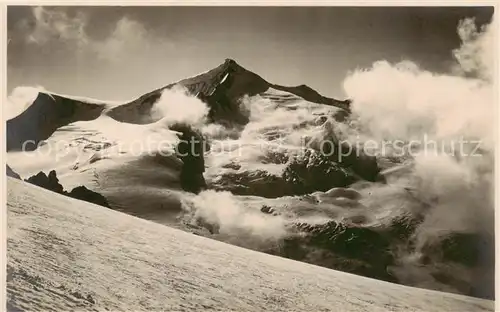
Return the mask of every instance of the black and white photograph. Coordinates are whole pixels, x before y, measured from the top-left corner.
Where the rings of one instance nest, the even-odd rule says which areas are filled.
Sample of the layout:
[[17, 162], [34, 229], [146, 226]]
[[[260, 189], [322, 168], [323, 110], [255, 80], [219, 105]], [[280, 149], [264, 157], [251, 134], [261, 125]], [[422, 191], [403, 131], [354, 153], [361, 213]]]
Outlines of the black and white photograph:
[[4, 192], [5, 298], [1, 311], [356, 311], [495, 312], [495, 166], [498, 132], [498, 28], [494, 2], [472, 2], [457, 6], [390, 5], [302, 4], [228, 3], [216, 5], [121, 3], [117, 1], [103, 4], [4, 4], [4, 78], [2, 112], [4, 119], [5, 165]]

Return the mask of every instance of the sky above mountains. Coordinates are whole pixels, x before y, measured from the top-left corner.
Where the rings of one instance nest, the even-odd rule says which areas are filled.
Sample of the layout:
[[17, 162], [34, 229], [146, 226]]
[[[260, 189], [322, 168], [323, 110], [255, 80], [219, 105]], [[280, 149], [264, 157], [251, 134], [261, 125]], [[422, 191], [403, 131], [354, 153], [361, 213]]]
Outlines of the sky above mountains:
[[367, 7], [51, 7], [20, 7], [10, 6], [7, 13], [8, 35], [8, 93], [17, 86], [40, 86], [53, 92], [113, 100], [129, 100], [154, 89], [214, 68], [229, 58], [273, 83], [289, 86], [307, 84], [324, 95], [341, 99], [346, 97], [341, 84], [349, 72], [358, 68], [370, 67], [372, 63], [382, 59], [391, 62], [411, 60], [424, 69], [439, 72], [448, 72], [453, 65], [452, 50], [461, 46], [456, 27], [460, 20], [472, 16], [479, 26], [490, 22], [494, 8], [482, 7], [443, 8]]

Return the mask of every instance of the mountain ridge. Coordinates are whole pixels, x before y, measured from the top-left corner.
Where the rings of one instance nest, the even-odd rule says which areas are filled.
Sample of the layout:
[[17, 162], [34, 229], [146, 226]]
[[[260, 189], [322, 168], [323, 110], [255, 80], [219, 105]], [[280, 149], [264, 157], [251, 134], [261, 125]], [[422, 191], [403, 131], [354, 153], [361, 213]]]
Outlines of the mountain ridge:
[[[338, 107], [348, 113], [350, 112], [350, 100], [346, 100], [342, 101], [320, 95], [318, 92], [306, 85], [292, 86], [283, 86], [269, 82], [257, 74], [247, 69], [240, 65], [233, 59], [227, 58], [222, 64], [210, 70], [192, 77], [180, 80], [163, 87], [153, 90], [126, 104], [111, 109], [108, 113], [110, 116], [121, 121], [125, 120], [132, 123], [144, 123], [151, 122], [151, 120], [139, 120], [131, 118], [131, 111], [143, 114], [152, 108], [152, 107], [160, 97], [162, 92], [167, 89], [171, 89], [177, 86], [181, 86], [187, 89], [189, 93], [201, 99], [209, 105], [211, 112], [210, 119], [218, 121], [229, 119], [239, 124], [248, 122], [244, 116], [239, 116], [237, 101], [244, 95], [252, 96], [264, 92], [270, 88], [291, 93], [302, 98], [307, 101], [315, 103]], [[232, 116], [227, 116], [229, 112]]]
[[[324, 96], [306, 84], [302, 84], [297, 86], [285, 86], [272, 83], [263, 78], [259, 75], [245, 68], [236, 62], [234, 59], [226, 58], [224, 62], [212, 69], [192, 77], [183, 79], [152, 91], [140, 97], [141, 98], [146, 97], [150, 94], [170, 88], [178, 84], [182, 85], [188, 88], [192, 87], [192, 82], [201, 82], [201, 79], [214, 74], [219, 77], [227, 73], [242, 71], [246, 71], [251, 73], [269, 85], [269, 86], [282, 91], [290, 92], [302, 97], [307, 100], [311, 101], [311, 99], [307, 99], [309, 92], [309, 97], [312, 98], [313, 96], [317, 98], [314, 103], [338, 106], [343, 109], [350, 110], [348, 105], [352, 102], [348, 99], [344, 100], [340, 100]], [[303, 97], [296, 92], [304, 95]]]
[[[210, 109], [209, 117], [210, 121], [227, 125], [245, 125], [248, 121], [248, 117], [239, 108], [239, 101], [244, 95], [252, 96], [262, 93], [271, 88], [291, 93], [310, 102], [338, 107], [340, 115], [344, 116], [350, 112], [350, 100], [338, 100], [320, 95], [317, 91], [304, 84], [293, 87], [288, 87], [275, 84], [269, 82], [257, 74], [244, 68], [234, 60], [227, 58], [222, 64], [201, 74], [172, 83], [147, 93], [134, 100], [118, 105], [109, 105], [102, 101], [60, 95], [46, 91], [40, 91], [31, 105], [16, 117], [7, 120], [7, 151], [25, 149], [32, 150], [36, 149], [37, 144], [48, 138], [60, 127], [79, 121], [89, 121], [97, 118], [103, 113], [118, 121], [136, 124], [147, 124], [159, 120], [151, 115], [151, 110], [160, 98], [163, 91], [178, 86], [186, 88], [190, 94], [195, 96], [207, 103]], [[35, 143], [28, 146], [23, 145], [28, 141]]]

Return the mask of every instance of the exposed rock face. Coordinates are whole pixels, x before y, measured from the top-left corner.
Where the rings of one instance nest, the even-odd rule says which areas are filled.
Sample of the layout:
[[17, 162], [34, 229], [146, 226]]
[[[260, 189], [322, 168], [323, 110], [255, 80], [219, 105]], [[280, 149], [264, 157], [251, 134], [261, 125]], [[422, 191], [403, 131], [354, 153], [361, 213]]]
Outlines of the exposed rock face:
[[453, 233], [439, 243], [439, 248], [442, 252], [441, 255], [445, 260], [460, 263], [467, 266], [472, 267], [482, 264], [486, 261], [491, 262], [492, 259], [488, 259], [482, 258], [486, 251], [491, 249], [494, 245], [493, 241], [489, 241], [483, 236], [477, 233]]
[[253, 170], [255, 171], [233, 172], [226, 173], [218, 179], [210, 186], [215, 189], [229, 191], [236, 195], [251, 195], [269, 198], [275, 198], [292, 194], [292, 190], [289, 184], [281, 177], [273, 175], [266, 171], [260, 170]]
[[415, 232], [418, 226], [424, 221], [424, 217], [421, 215], [416, 215], [405, 213], [392, 219], [391, 224], [388, 230], [390, 236], [400, 240], [409, 241], [413, 246], [413, 242], [411, 240], [412, 236]]
[[283, 174], [283, 179], [290, 184], [292, 190], [292, 194], [297, 195], [309, 194], [315, 191], [326, 191], [334, 187], [344, 187], [349, 185], [357, 180], [350, 172], [334, 161], [319, 153], [308, 150], [303, 156], [295, 158], [289, 162]]
[[7, 151], [17, 150], [34, 151], [40, 142], [50, 137], [57, 129], [61, 127], [77, 121], [85, 121], [92, 120], [98, 117], [104, 109], [104, 105], [99, 103], [92, 103], [64, 97], [58, 95], [40, 92], [34, 102], [23, 112], [19, 115], [7, 121], [6, 131], [7, 133]]
[[380, 169], [378, 165], [376, 157], [366, 154], [364, 150], [353, 144], [346, 141], [339, 140], [334, 130], [335, 127], [331, 121], [327, 121], [322, 126], [323, 135], [320, 139], [316, 138], [310, 138], [306, 140], [306, 144], [325, 157], [345, 168], [350, 170], [362, 179], [373, 182], [380, 180]]
[[[364, 224], [331, 221], [323, 224], [312, 225], [307, 223], [299, 223], [292, 225], [298, 234], [284, 239], [281, 250], [269, 252], [277, 255], [355, 274], [397, 283], [405, 283], [409, 281], [400, 281], [397, 274], [391, 269], [398, 265], [396, 255], [403, 247], [408, 254], [420, 255], [412, 265], [426, 267], [431, 277], [449, 288], [466, 295], [489, 299], [494, 299], [494, 238], [487, 235], [474, 233], [453, 233], [434, 241], [428, 241], [424, 246], [417, 246], [415, 232], [423, 220], [422, 216], [406, 213], [394, 217], [391, 222], [374, 227]], [[471, 268], [478, 274], [476, 278], [468, 276], [460, 276], [461, 268]], [[261, 212], [268, 214], [274, 209], [269, 206], [263, 206]]]
[[274, 175], [264, 170], [252, 170], [240, 172], [228, 172], [219, 177], [211, 186], [216, 189], [229, 191], [237, 195], [251, 195], [269, 198], [274, 198], [286, 196], [310, 194], [316, 191], [327, 191], [335, 187], [345, 187], [357, 181], [357, 177], [353, 174], [351, 170], [344, 168], [336, 162], [325, 156], [312, 150], [308, 150], [302, 155], [288, 159], [283, 159], [287, 165], [281, 176]]
[[50, 171], [48, 176], [43, 172], [39, 172], [38, 174], [27, 179], [26, 178], [26, 182], [27, 182], [52, 191], [61, 194], [63, 194], [63, 186], [60, 184], [55, 171], [53, 170], [51, 171]]
[[393, 263], [394, 259], [389, 249], [391, 241], [388, 237], [372, 228], [344, 224], [331, 221], [327, 223], [319, 225], [311, 225], [304, 223], [296, 224], [297, 229], [306, 235], [286, 239], [284, 243], [284, 256], [297, 260], [308, 262], [351, 273], [393, 282], [397, 282], [396, 278], [387, 272], [387, 267]]
[[183, 124], [177, 124], [170, 127], [171, 130], [181, 132], [180, 141], [176, 149], [179, 158], [182, 160], [183, 164], [180, 177], [181, 187], [186, 191], [194, 193], [199, 193], [202, 189], [206, 188], [206, 183], [203, 174], [205, 170], [204, 152], [208, 149], [206, 141], [200, 133], [192, 128], [191, 126]]
[[66, 195], [73, 198], [85, 201], [106, 207], [110, 208], [110, 206], [105, 197], [98, 193], [90, 190], [88, 189], [84, 186], [79, 186], [72, 189], [70, 193], [65, 192], [65, 196]]
[[55, 171], [50, 171], [48, 177], [44, 172], [40, 172], [36, 175], [29, 178], [25, 180], [27, 182], [60, 194], [77, 199], [85, 201], [106, 207], [110, 207], [105, 197], [98, 193], [88, 189], [84, 186], [80, 186], [75, 188], [69, 193], [64, 190], [62, 185], [60, 184]]
[[453, 270], [432, 272], [433, 277], [443, 283], [451, 285], [460, 290], [461, 293], [472, 296], [490, 299], [495, 299], [495, 249], [494, 236], [484, 233], [452, 233], [433, 243], [428, 243], [421, 247], [420, 251], [425, 256], [421, 258], [421, 262], [428, 264], [445, 263], [451, 263], [453, 268], [463, 266], [474, 270], [476, 277], [469, 281], [465, 276], [457, 275]]
[[273, 208], [269, 206], [265, 205], [263, 205], [260, 210], [262, 212], [268, 214], [275, 214], [275, 212]]

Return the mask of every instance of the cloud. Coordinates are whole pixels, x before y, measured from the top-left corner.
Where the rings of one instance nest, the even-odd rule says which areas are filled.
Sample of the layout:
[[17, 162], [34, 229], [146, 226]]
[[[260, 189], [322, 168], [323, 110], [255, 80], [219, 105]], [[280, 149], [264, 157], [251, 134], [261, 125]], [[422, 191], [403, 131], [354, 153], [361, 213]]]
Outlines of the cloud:
[[424, 134], [434, 139], [447, 139], [466, 136], [491, 140], [493, 123], [492, 115], [494, 94], [490, 85], [478, 79], [470, 79], [458, 76], [442, 75], [421, 69], [415, 63], [408, 67], [408, 62], [393, 64], [386, 61], [378, 61], [370, 69], [357, 71], [350, 75], [344, 82], [344, 87], [349, 97], [353, 100], [352, 109], [365, 129], [370, 132], [372, 136], [378, 139], [401, 139], [406, 140], [421, 139]]
[[[408, 61], [396, 64], [381, 60], [368, 69], [355, 71], [344, 80], [344, 88], [352, 101], [352, 109], [360, 130], [366, 132], [367, 136], [377, 141], [400, 139], [404, 141], [417, 140], [424, 144], [423, 137], [427, 137], [430, 141], [437, 142], [437, 146], [428, 145], [413, 159], [415, 167], [412, 172], [412, 187], [422, 202], [432, 202], [433, 207], [427, 215], [422, 227], [422, 240], [426, 240], [428, 235], [453, 231], [469, 231], [473, 229], [492, 232], [491, 217], [493, 210], [493, 183], [495, 139], [494, 130], [495, 120], [494, 115], [495, 95], [492, 77], [494, 65], [493, 26], [486, 26], [478, 31], [472, 19], [465, 19], [460, 22], [457, 28], [458, 34], [462, 41], [461, 46], [453, 51], [457, 63], [454, 74], [441, 74], [427, 71]], [[455, 144], [462, 140], [473, 142], [474, 147], [479, 143], [481, 154], [470, 157], [466, 154], [458, 155], [458, 148]], [[443, 147], [455, 147], [455, 156], [443, 151]]]
[[[404, 141], [415, 140], [424, 144], [423, 136], [429, 137], [429, 141], [438, 142], [438, 147], [426, 146], [413, 159], [411, 170], [400, 176], [396, 176], [389, 185], [404, 185], [419, 202], [427, 204], [421, 208], [426, 217], [416, 232], [416, 251], [426, 244], [453, 232], [482, 234], [486, 237], [494, 237], [494, 179], [495, 127], [494, 108], [496, 104], [493, 80], [494, 64], [494, 28], [493, 23], [478, 30], [473, 19], [464, 19], [458, 25], [457, 32], [462, 42], [458, 48], [452, 51], [457, 63], [448, 75], [427, 71], [408, 61], [395, 64], [384, 61], [377, 62], [367, 69], [354, 71], [344, 80], [344, 89], [352, 101], [352, 109], [357, 127], [369, 138], [378, 142], [399, 139]], [[437, 268], [432, 265], [422, 266], [413, 253], [403, 257], [402, 266], [395, 271], [396, 277], [404, 283], [416, 286], [430, 285], [422, 276]], [[442, 146], [450, 147], [460, 139], [471, 140], [482, 148], [482, 153], [476, 156], [452, 155], [441, 150]], [[375, 203], [387, 207], [390, 201], [387, 197], [375, 198]], [[411, 202], [403, 202], [402, 206], [411, 207]], [[495, 252], [485, 247], [482, 253]], [[402, 189], [400, 195], [407, 195], [406, 190]], [[380, 190], [372, 190], [373, 194], [380, 194]], [[490, 274], [489, 267], [484, 267]]]
[[44, 91], [44, 88], [40, 86], [34, 87], [24, 86], [20, 86], [15, 88], [7, 98], [5, 102], [4, 111], [4, 120], [8, 120], [17, 116], [23, 112], [29, 105], [31, 105], [38, 95], [39, 91]]
[[[9, 77], [8, 86], [10, 90], [19, 85], [31, 85], [42, 84], [51, 91], [67, 94], [83, 94], [96, 98], [119, 100], [127, 100], [149, 91], [153, 88], [163, 87], [168, 82], [181, 78], [177, 74], [182, 68], [182, 64], [170, 63], [171, 55], [175, 53], [176, 43], [172, 38], [150, 28], [148, 21], [138, 20], [133, 16], [125, 14], [101, 14], [99, 10], [89, 8], [31, 7], [22, 10], [16, 17], [11, 19], [8, 32], [10, 42], [8, 48], [8, 67]], [[123, 77], [127, 77], [127, 83], [123, 84]], [[108, 16], [111, 20], [102, 20]]]
[[134, 54], [138, 55], [151, 47], [149, 42], [153, 40], [144, 26], [140, 23], [127, 17], [122, 17], [116, 24], [116, 25], [108, 37], [101, 41], [95, 41], [93, 44], [93, 48], [98, 56], [100, 58], [109, 61], [115, 62], [121, 60], [125, 53], [128, 54]]
[[162, 118], [165, 124], [185, 123], [197, 127], [201, 127], [205, 122], [209, 112], [209, 107], [201, 100], [189, 94], [188, 90], [180, 86], [176, 86], [173, 88], [164, 90], [159, 100], [157, 101], [152, 109], [152, 114], [155, 119]]
[[479, 138], [492, 147], [494, 118], [491, 113], [494, 108], [494, 95], [492, 82], [494, 65], [494, 34], [492, 24], [484, 26], [478, 31], [473, 19], [465, 19], [459, 22], [457, 32], [462, 42], [459, 48], [452, 50], [456, 63], [450, 74], [440, 74], [425, 70], [410, 61], [405, 61], [395, 64], [384, 61], [375, 62], [371, 68], [353, 71], [344, 81], [344, 88], [349, 97], [353, 100], [352, 109], [365, 129], [378, 139], [392, 138], [407, 139], [421, 138], [425, 134], [434, 139], [449, 139], [461, 136]]
[[74, 16], [71, 16], [65, 11], [58, 9], [42, 7], [34, 7], [32, 11], [33, 23], [27, 20], [21, 21], [18, 25], [18, 35], [22, 36], [27, 44], [39, 46], [52, 46], [58, 43], [65, 44], [75, 49], [75, 53], [86, 54], [91, 57], [96, 57], [101, 60], [114, 63], [123, 61], [132, 57], [140, 57], [142, 54], [151, 52], [154, 46], [156, 48], [167, 45], [167, 42], [150, 34], [143, 24], [129, 17], [125, 16], [118, 20], [114, 26], [104, 38], [94, 38], [88, 34], [87, 29], [89, 21], [89, 16], [81, 12], [77, 12]]
[[30, 30], [26, 21], [22, 22], [20, 27], [25, 30], [25, 38], [28, 43], [39, 45], [43, 45], [55, 40], [71, 41], [78, 45], [85, 45], [90, 41], [85, 31], [87, 20], [86, 16], [80, 12], [74, 17], [70, 17], [66, 12], [58, 10], [49, 10], [43, 7], [36, 7], [32, 9], [34, 21], [34, 26]]
[[457, 32], [462, 42], [460, 48], [453, 50], [453, 54], [459, 64], [458, 72], [472, 74], [480, 78], [487, 80], [492, 80], [494, 73], [494, 54], [495, 50], [494, 45], [494, 33], [493, 28], [495, 24], [493, 22], [478, 29], [473, 18], [468, 18], [461, 21], [458, 26]]
[[198, 196], [186, 200], [183, 204], [183, 209], [192, 213], [184, 217], [188, 219], [191, 218], [193, 223], [197, 220], [202, 220], [210, 224], [217, 226], [220, 234], [227, 235], [232, 235], [242, 240], [249, 238], [248, 242], [257, 240], [266, 241], [276, 241], [286, 236], [287, 232], [285, 226], [286, 222], [281, 216], [270, 216], [263, 214], [260, 210], [247, 207], [235, 196], [229, 192], [217, 192], [213, 190], [202, 191]]

